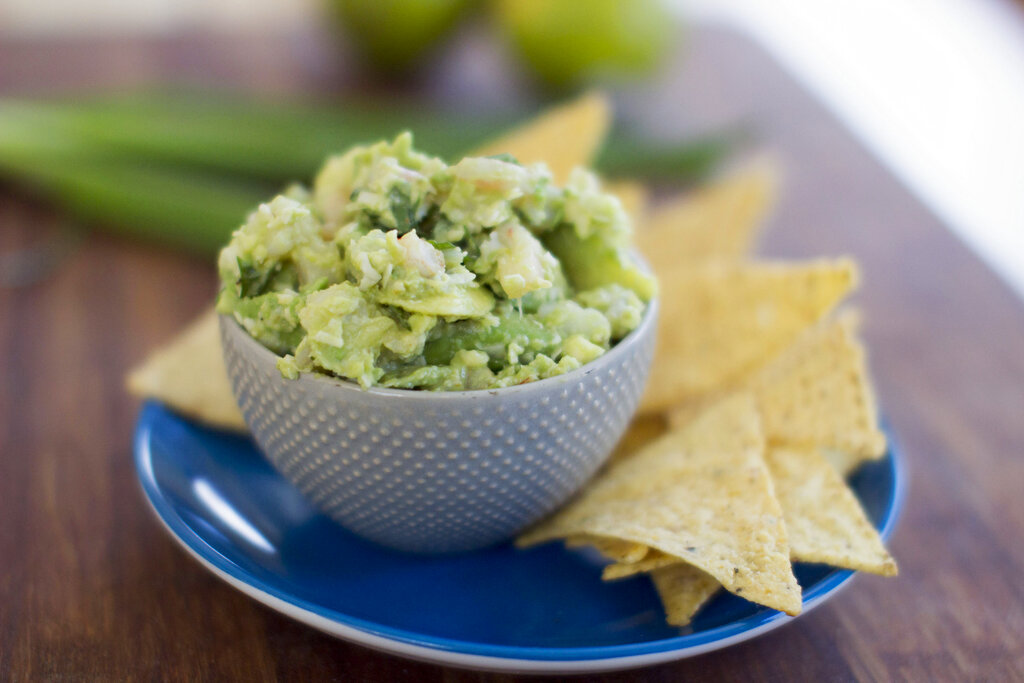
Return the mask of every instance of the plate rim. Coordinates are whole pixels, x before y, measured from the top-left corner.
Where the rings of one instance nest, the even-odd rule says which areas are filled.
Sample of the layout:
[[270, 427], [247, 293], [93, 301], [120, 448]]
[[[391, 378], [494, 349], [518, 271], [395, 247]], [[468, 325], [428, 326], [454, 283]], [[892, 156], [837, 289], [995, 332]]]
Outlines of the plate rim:
[[[153, 417], [157, 411], [169, 412], [200, 430], [204, 427], [150, 400], [145, 402], [137, 420], [133, 443], [133, 458], [139, 484], [148, 507], [160, 524], [179, 545], [209, 571], [236, 589], [275, 611], [338, 638], [387, 653], [435, 664], [506, 673], [586, 673], [639, 667], [687, 658], [740, 643], [776, 629], [807, 613], [848, 585], [857, 572], [835, 568], [804, 595], [802, 614], [794, 617], [766, 609], [744, 618], [704, 631], [659, 640], [628, 644], [566, 648], [554, 648], [483, 644], [420, 634], [356, 618], [315, 604], [269, 585], [250, 575], [211, 546], [174, 512], [174, 508], [162, 495], [153, 470], [149, 444]], [[884, 426], [888, 441], [887, 455], [893, 479], [893, 493], [884, 512], [880, 534], [885, 541], [890, 537], [902, 513], [906, 495], [906, 465], [900, 446], [889, 428]]]

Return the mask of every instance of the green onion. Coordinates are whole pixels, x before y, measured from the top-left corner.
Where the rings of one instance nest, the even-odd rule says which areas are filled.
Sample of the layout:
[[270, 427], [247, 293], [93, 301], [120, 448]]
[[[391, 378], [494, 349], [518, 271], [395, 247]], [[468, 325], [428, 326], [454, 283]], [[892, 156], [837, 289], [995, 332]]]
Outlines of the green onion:
[[[39, 190], [77, 217], [134, 235], [212, 254], [257, 204], [293, 181], [309, 181], [326, 156], [357, 144], [393, 136], [405, 128], [414, 131], [418, 147], [451, 160], [512, 124], [512, 117], [457, 117], [407, 104], [349, 100], [340, 104], [279, 103], [220, 95], [143, 94], [64, 102], [30, 102], [0, 99], [0, 174]], [[737, 135], [724, 135], [658, 146], [614, 133], [599, 157], [596, 168], [607, 176], [691, 182], [707, 174], [737, 143]]]
[[42, 191], [78, 218], [99, 223], [123, 232], [186, 248], [213, 253], [250, 210], [273, 191], [270, 185], [251, 183], [195, 171], [185, 172], [142, 161], [134, 162], [116, 158], [78, 139], [16, 125], [17, 121], [0, 113], [0, 173]]

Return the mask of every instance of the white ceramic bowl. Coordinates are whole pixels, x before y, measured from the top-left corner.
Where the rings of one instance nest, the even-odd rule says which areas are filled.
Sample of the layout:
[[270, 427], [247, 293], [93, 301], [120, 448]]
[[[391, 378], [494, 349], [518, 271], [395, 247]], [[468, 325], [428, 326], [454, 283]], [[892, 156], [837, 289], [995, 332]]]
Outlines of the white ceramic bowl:
[[640, 326], [603, 356], [571, 373], [531, 383], [495, 390], [440, 392], [370, 388], [316, 374], [305, 374], [294, 380], [283, 379], [275, 365], [277, 356], [256, 341], [230, 317], [221, 316], [221, 335], [228, 372], [238, 404], [260, 448], [277, 469], [323, 512], [354, 533], [395, 549], [428, 553], [466, 551], [504, 541], [562, 504], [590, 478], [612, 451], [637, 408], [653, 358], [657, 312], [657, 301], [650, 303]]

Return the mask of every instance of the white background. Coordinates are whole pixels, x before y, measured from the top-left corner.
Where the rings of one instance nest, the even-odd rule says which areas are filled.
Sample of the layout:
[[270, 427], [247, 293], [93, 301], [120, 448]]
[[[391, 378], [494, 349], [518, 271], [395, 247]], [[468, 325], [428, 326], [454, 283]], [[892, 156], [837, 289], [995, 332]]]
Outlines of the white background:
[[687, 15], [736, 25], [749, 31], [826, 102], [894, 172], [1024, 298], [1024, 7], [1003, 0], [673, 0], [672, 5]]

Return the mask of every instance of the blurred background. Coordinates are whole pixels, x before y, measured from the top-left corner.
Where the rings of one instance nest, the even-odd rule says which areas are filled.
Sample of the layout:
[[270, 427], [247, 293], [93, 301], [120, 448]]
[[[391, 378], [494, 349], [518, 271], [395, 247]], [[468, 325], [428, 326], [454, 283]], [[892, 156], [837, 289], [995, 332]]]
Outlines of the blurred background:
[[[386, 133], [408, 121], [438, 153], [454, 154], [543, 102], [595, 84], [614, 88], [622, 117], [619, 145], [606, 159], [608, 175], [646, 176], [647, 181], [682, 184], [708, 173], [756, 136], [756, 111], [728, 120], [705, 120], [695, 111], [656, 109], [670, 71], [685, 65], [689, 32], [703, 25], [725, 26], [754, 38], [848, 125], [855, 135], [1019, 294], [1024, 293], [1024, 3], [1007, 0], [863, 0], [859, 3], [734, 0], [222, 0], [0, 0], [0, 172], [15, 188], [27, 187], [84, 221], [206, 252], [222, 240], [226, 227], [201, 236], [203, 224], [223, 223], [270, 187], [313, 172], [316, 160], [335, 147]], [[153, 195], [173, 187], [194, 200], [193, 212], [159, 205]], [[31, 278], [23, 263], [6, 260], [8, 281]], [[259, 94], [259, 106], [226, 96], [225, 92]], [[651, 139], [662, 153], [653, 168], [640, 162], [652, 152]], [[464, 119], [453, 122], [443, 112], [455, 103]], [[52, 256], [33, 254], [33, 268]], [[335, 117], [340, 99], [349, 113]]]

